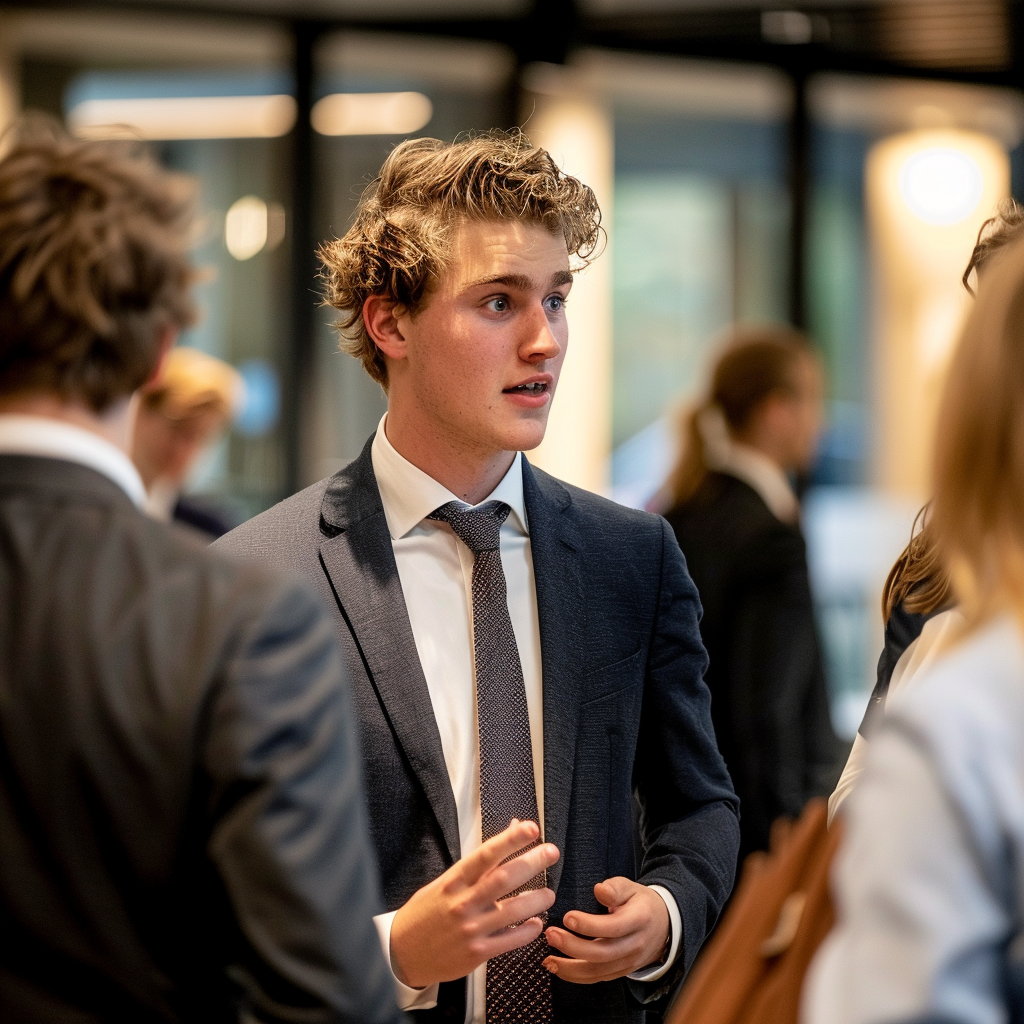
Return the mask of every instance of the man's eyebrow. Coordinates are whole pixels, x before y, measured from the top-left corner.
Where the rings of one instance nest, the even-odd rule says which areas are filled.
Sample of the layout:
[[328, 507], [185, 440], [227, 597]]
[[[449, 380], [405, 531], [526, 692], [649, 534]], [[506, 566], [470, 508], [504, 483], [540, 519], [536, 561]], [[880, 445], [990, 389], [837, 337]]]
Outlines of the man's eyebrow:
[[[534, 282], [528, 275], [517, 273], [486, 278], [475, 281], [466, 286], [466, 290], [489, 285], [499, 285], [522, 291], [531, 291], [535, 286]], [[555, 272], [552, 277], [550, 286], [555, 287], [573, 283], [573, 275], [567, 270]]]

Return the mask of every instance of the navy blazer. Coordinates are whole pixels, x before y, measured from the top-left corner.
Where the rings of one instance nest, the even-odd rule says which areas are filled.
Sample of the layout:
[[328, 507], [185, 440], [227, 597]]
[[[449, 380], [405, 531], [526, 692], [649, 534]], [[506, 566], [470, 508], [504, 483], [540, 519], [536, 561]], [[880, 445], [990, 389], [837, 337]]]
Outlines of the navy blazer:
[[[531, 468], [523, 459], [524, 492], [534, 563], [543, 668], [545, 839], [559, 847], [562, 857], [547, 875], [557, 898], [549, 916], [556, 923], [571, 909], [599, 912], [593, 885], [616, 874], [663, 886], [675, 896], [684, 926], [678, 962], [656, 983], [613, 982], [581, 987], [553, 978], [556, 1020], [587, 1022], [642, 1022], [641, 1002], [672, 992], [688, 969], [732, 888], [738, 844], [738, 802], [715, 741], [704, 674], [708, 662], [698, 629], [699, 600], [677, 543], [664, 519], [617, 505]], [[229, 534], [217, 544], [230, 551], [296, 569], [313, 582], [336, 611], [336, 623], [349, 658], [361, 731], [371, 826], [388, 909], [395, 909], [461, 857], [456, 807], [425, 679], [416, 649], [370, 454], [372, 438], [358, 458], [338, 473], [288, 499]], [[442, 985], [437, 1009], [411, 1014], [418, 1020], [463, 1022], [466, 985], [456, 982]]]

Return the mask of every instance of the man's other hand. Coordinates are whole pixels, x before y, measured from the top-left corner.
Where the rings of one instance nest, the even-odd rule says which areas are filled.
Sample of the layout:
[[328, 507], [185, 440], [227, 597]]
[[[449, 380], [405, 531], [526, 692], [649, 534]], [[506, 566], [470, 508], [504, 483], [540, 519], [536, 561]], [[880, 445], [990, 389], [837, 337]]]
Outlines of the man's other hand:
[[503, 898], [558, 861], [559, 851], [553, 844], [541, 844], [508, 860], [540, 837], [537, 823], [513, 821], [510, 826], [415, 893], [396, 913], [392, 923], [390, 947], [392, 969], [400, 981], [414, 989], [465, 977], [487, 960], [536, 940], [544, 926], [540, 917], [555, 901], [553, 890], [542, 888]]
[[670, 922], [667, 906], [661, 896], [651, 888], [623, 877], [614, 877], [594, 886], [597, 900], [610, 912], [598, 915], [572, 911], [564, 915], [563, 922], [567, 929], [551, 926], [545, 932], [549, 945], [569, 958], [548, 956], [543, 965], [553, 974], [566, 981], [579, 984], [592, 984], [625, 976], [648, 966], [663, 958], [669, 940]]

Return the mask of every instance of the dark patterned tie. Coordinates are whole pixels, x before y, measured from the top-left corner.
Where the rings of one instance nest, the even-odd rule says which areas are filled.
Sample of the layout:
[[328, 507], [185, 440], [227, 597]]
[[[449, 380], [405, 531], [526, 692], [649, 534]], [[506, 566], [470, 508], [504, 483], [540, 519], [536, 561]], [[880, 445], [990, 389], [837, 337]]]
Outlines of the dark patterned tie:
[[[492, 501], [471, 510], [451, 501], [428, 517], [447, 522], [473, 553], [472, 604], [480, 762], [480, 789], [483, 841], [506, 829], [513, 818], [539, 822], [527, 702], [520, 658], [508, 608], [506, 583], [500, 557], [499, 534], [511, 508], [502, 502]], [[528, 945], [489, 960], [486, 967], [486, 1019], [489, 1024], [546, 1024], [553, 1020], [550, 975], [541, 963], [551, 951], [542, 935]], [[546, 885], [545, 876], [542, 872], [509, 896]]]

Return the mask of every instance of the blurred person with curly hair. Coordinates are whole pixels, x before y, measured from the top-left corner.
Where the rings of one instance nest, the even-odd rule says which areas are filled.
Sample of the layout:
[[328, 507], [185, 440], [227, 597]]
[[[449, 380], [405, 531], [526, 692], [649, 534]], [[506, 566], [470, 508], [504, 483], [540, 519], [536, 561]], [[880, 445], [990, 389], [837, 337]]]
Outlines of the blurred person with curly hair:
[[237, 564], [142, 514], [145, 488], [128, 455], [136, 396], [156, 376], [178, 330], [192, 320], [190, 245], [194, 182], [159, 169], [144, 153], [125, 145], [73, 141], [48, 122], [32, 119], [16, 127], [0, 167], [0, 1020], [23, 1022], [310, 1020], [391, 1024], [399, 1015], [372, 921], [379, 908], [379, 884], [367, 834], [349, 692], [332, 624], [308, 585], [262, 568]]
[[377, 922], [404, 1008], [424, 1022], [640, 1022], [645, 1011], [676, 990], [731, 890], [738, 842], [737, 803], [712, 730], [697, 595], [674, 537], [662, 518], [618, 506], [532, 468], [524, 454], [541, 443], [570, 337], [565, 313], [575, 270], [594, 258], [601, 240], [600, 211], [593, 192], [520, 134], [491, 133], [450, 143], [420, 138], [397, 145], [363, 196], [349, 232], [321, 248], [328, 302], [338, 310], [342, 344], [387, 393], [388, 411], [356, 461], [234, 531], [214, 546], [302, 570], [331, 604], [355, 673], [371, 818], [388, 910]]

